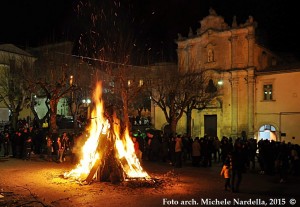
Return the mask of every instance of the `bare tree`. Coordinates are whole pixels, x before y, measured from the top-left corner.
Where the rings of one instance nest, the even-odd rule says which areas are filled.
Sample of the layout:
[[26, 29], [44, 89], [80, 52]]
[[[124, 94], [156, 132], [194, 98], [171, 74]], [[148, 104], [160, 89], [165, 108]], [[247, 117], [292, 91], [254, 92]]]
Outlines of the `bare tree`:
[[32, 63], [34, 58], [28, 54], [27, 56], [22, 55], [10, 54], [6, 54], [1, 57], [2, 61], [7, 63], [2, 67], [0, 78], [0, 101], [3, 101], [4, 105], [10, 110], [11, 114], [10, 120], [13, 128], [17, 130], [17, 124], [19, 117], [20, 112], [22, 111], [24, 107], [30, 100], [30, 94], [28, 90], [28, 86], [25, 80], [25, 76], [28, 71], [32, 70]]
[[134, 64], [140, 63], [144, 53], [140, 49], [142, 46], [138, 42], [133, 31], [133, 24], [136, 20], [131, 17], [130, 8], [123, 8], [126, 6], [118, 1], [105, 1], [101, 3], [97, 3], [92, 1], [88, 4], [83, 4], [79, 5], [79, 10], [78, 14], [79, 18], [79, 24], [82, 25], [83, 31], [79, 38], [78, 51], [81, 57], [90, 62], [94, 67], [103, 72], [105, 72], [105, 76], [102, 72], [100, 79], [104, 82], [103, 86], [105, 87], [104, 98], [106, 102], [105, 106], [114, 109], [108, 111], [116, 111], [118, 116], [122, 121], [124, 128], [130, 128], [129, 115], [129, 110], [130, 106], [133, 106], [133, 102], [141, 90], [142, 86], [134, 77]]
[[175, 69], [171, 69], [163, 72], [161, 71], [156, 72], [163, 78], [153, 78], [150, 85], [148, 85], [148, 91], [151, 96], [151, 100], [162, 110], [170, 128], [170, 133], [174, 135], [176, 132], [177, 124], [179, 120], [186, 112], [188, 120], [187, 128], [191, 127], [190, 126], [191, 118], [191, 113], [193, 109], [201, 109], [205, 107], [212, 99], [216, 91], [212, 93], [208, 90], [209, 76], [207, 75], [205, 70], [199, 70], [199, 72], [191, 71], [183, 73]]
[[195, 89], [194, 94], [187, 106], [185, 110], [187, 124], [186, 128], [186, 132], [187, 136], [191, 136], [191, 131], [192, 131], [191, 127], [192, 117], [192, 111], [195, 110], [201, 111], [205, 109], [217, 96], [218, 90], [214, 83], [212, 79], [207, 80], [208, 76], [206, 78], [202, 71], [201, 73], [196, 74], [196, 76], [192, 79], [196, 79], [196, 83], [192, 89]]
[[[88, 108], [90, 107], [90, 103], [87, 101], [91, 99], [92, 88], [93, 82], [93, 77], [95, 74], [94, 68], [89, 65], [81, 59], [74, 58], [73, 66], [71, 72], [70, 80], [69, 84], [73, 87], [72, 91], [66, 96], [68, 105], [70, 110], [70, 114], [73, 118], [74, 122], [74, 129], [77, 130], [79, 125], [86, 125], [87, 123], [78, 122], [81, 121], [87, 122], [89, 117], [88, 112], [89, 114]], [[79, 115], [83, 115], [84, 120], [79, 120]]]
[[[102, 91], [105, 107], [105, 112], [107, 117], [113, 126], [120, 125], [120, 137], [124, 138], [123, 133], [130, 129], [129, 112], [129, 108], [132, 104], [132, 100], [138, 95], [142, 87], [134, 76], [134, 67], [140, 60], [142, 52], [138, 52], [138, 48], [142, 47], [137, 41], [132, 30], [132, 22], [134, 21], [128, 12], [131, 12], [119, 1], [97, 1], [91, 0], [88, 4], [83, 3], [78, 5], [78, 25], [81, 25], [83, 30], [78, 41], [78, 55], [98, 70], [94, 78], [103, 81]], [[104, 153], [103, 162], [99, 169], [101, 180], [106, 180], [110, 178], [106, 175], [114, 174], [116, 168], [119, 164], [120, 160], [116, 159], [113, 139], [106, 139], [107, 143], [101, 148]], [[113, 113], [117, 115], [120, 122], [112, 121]]]
[[180, 73], [188, 77], [188, 81], [192, 84], [187, 87], [191, 90], [190, 92], [191, 98], [184, 111], [186, 115], [186, 132], [187, 136], [191, 136], [192, 127], [191, 122], [192, 124], [192, 111], [195, 110], [201, 111], [205, 109], [218, 95], [218, 89], [214, 83], [214, 78], [213, 74], [211, 70], [207, 70], [203, 68], [199, 68], [198, 63], [197, 65], [198, 60], [190, 58], [187, 65], [181, 57], [178, 62], [178, 68]]
[[76, 85], [75, 85], [70, 82], [70, 78], [72, 75], [73, 67], [76, 67], [76, 63], [74, 66], [74, 59], [71, 54], [72, 48], [72, 43], [61, 43], [56, 45], [48, 45], [33, 49], [33, 51], [36, 55], [38, 59], [36, 62], [35, 69], [31, 78], [27, 79], [31, 86], [34, 86], [30, 88], [37, 93], [39, 97], [46, 97], [46, 106], [49, 106], [50, 122], [50, 132], [56, 133], [58, 129], [56, 121], [57, 115], [57, 106], [60, 99], [64, 97], [68, 96], [77, 89]]

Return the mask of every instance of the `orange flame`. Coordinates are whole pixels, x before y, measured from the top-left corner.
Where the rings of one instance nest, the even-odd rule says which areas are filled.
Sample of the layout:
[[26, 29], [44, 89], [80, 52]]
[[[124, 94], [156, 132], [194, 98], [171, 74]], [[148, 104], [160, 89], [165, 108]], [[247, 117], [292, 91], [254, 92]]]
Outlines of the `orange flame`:
[[[88, 131], [89, 136], [86, 141], [81, 150], [82, 154], [82, 157], [80, 161], [74, 169], [64, 174], [64, 178], [72, 178], [79, 181], [84, 181], [90, 173], [93, 167], [97, 161], [101, 163], [101, 159], [103, 158], [103, 149], [99, 149], [99, 147], [108, 136], [109, 138], [110, 125], [108, 121], [104, 115], [104, 106], [102, 99], [102, 86], [100, 82], [97, 85], [93, 95], [93, 99], [95, 103], [95, 108], [91, 114], [92, 119]], [[120, 136], [119, 120], [114, 116], [114, 123], [116, 123], [113, 128], [115, 137], [116, 158], [119, 160], [124, 172], [128, 178], [132, 177], [137, 178], [149, 178], [149, 176], [143, 169], [135, 153], [133, 143], [129, 135], [128, 130], [125, 130], [123, 140]], [[126, 162], [123, 161], [125, 157]], [[123, 162], [120, 162], [122, 158]], [[100, 136], [105, 135], [107, 136]]]
[[[133, 142], [131, 138], [127, 129], [126, 128], [123, 139], [120, 138], [117, 133], [116, 136], [115, 146], [117, 150], [117, 155], [116, 155], [119, 160], [121, 159], [125, 159], [126, 161], [126, 165], [123, 164], [125, 163], [121, 163], [122, 166], [128, 178], [138, 178], [142, 177], [145, 178], [149, 178], [149, 175], [145, 172], [141, 166], [140, 162], [136, 155]], [[120, 132], [120, 127], [119, 129], [120, 124], [116, 124], [118, 125], [114, 125], [114, 132]]]

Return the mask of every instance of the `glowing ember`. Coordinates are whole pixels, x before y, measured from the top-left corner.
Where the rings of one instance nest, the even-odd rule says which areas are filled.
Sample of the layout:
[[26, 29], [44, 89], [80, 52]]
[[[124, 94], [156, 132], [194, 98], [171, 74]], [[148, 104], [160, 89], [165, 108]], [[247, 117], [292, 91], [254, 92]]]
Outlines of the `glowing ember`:
[[64, 178], [72, 178], [79, 181], [84, 181], [91, 172], [92, 168], [96, 165], [100, 165], [103, 158], [104, 154], [106, 139], [109, 139], [110, 136], [114, 136], [113, 138], [116, 151], [115, 155], [121, 166], [127, 178], [150, 178], [148, 174], [143, 170], [137, 157], [134, 150], [134, 146], [127, 129], [121, 139], [120, 132], [120, 124], [118, 119], [114, 116], [114, 122], [113, 133], [110, 134], [110, 130], [112, 130], [108, 121], [104, 115], [104, 110], [102, 98], [102, 90], [101, 83], [98, 83], [93, 95], [93, 99], [95, 104], [95, 108], [92, 112], [91, 117], [92, 117], [90, 126], [87, 130], [89, 134], [87, 140], [82, 148], [82, 157], [79, 163], [73, 170], [64, 174]]

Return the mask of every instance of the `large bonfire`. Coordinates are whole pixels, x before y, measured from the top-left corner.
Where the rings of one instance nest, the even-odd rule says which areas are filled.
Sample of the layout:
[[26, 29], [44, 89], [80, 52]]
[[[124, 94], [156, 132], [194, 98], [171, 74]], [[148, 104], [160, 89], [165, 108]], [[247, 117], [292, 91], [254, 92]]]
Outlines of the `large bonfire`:
[[95, 106], [91, 114], [91, 122], [89, 126], [86, 130], [87, 135], [87, 139], [81, 149], [81, 158], [76, 167], [69, 172], [65, 173], [64, 177], [76, 180], [82, 182], [89, 182], [98, 176], [99, 181], [116, 179], [120, 181], [132, 178], [149, 178], [149, 175], [142, 169], [140, 162], [135, 153], [134, 146], [127, 128], [121, 135], [120, 122], [115, 116], [112, 117], [112, 121], [105, 117], [104, 112], [104, 104], [102, 100], [102, 87], [101, 82], [98, 82], [93, 95], [93, 99]]

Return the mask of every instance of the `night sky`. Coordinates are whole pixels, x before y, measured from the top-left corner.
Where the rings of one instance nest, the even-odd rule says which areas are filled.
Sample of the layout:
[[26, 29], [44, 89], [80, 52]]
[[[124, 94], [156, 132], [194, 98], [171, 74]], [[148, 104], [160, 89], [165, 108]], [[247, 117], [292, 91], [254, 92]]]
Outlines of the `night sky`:
[[[261, 38], [261, 43], [276, 52], [280, 52], [291, 53], [300, 58], [300, 31], [299, 12], [295, 1], [273, 0], [266, 1], [260, 0], [159, 0], [90, 0], [90, 5], [99, 5], [99, 2], [107, 10], [113, 11], [115, 8], [110, 9], [107, 7], [119, 7], [118, 12], [130, 13], [126, 18], [116, 15], [122, 21], [127, 21], [132, 25], [131, 29], [142, 42], [141, 47], [149, 48], [158, 55], [164, 55], [166, 59], [172, 59], [176, 51], [176, 45], [174, 41], [177, 37], [177, 32], [186, 37], [190, 26], [195, 31], [200, 26], [199, 20], [208, 15], [210, 7], [214, 8], [218, 14], [224, 17], [226, 21], [230, 26], [234, 15], [236, 15], [238, 23], [244, 23], [250, 14], [258, 24], [257, 31]], [[90, 18], [89, 9], [84, 8], [87, 1], [69, 0], [1, 0], [0, 25], [1, 25], [0, 38], [0, 44], [6, 43], [10, 43], [20, 47], [33, 47], [51, 42], [60, 41], [68, 39], [78, 43], [79, 36], [88, 30], [89, 24], [84, 24], [83, 15]], [[105, 13], [106, 17], [109, 13]]]

